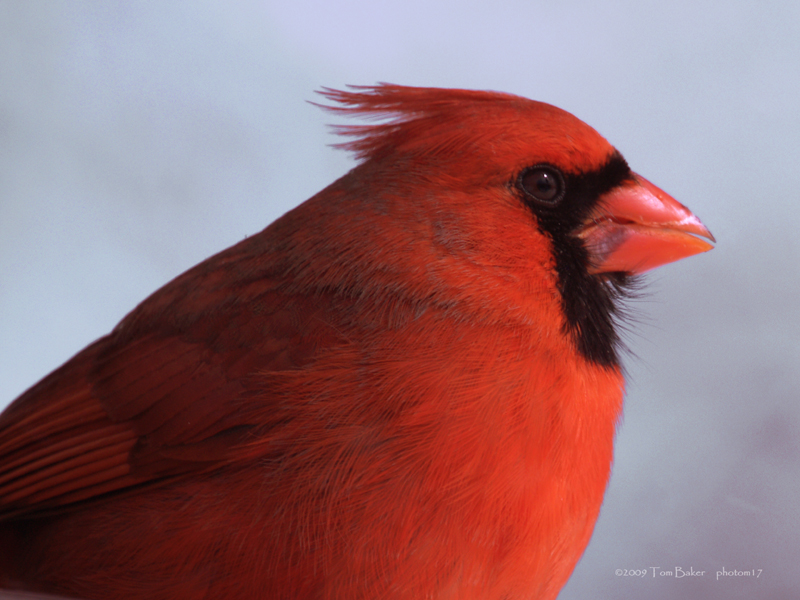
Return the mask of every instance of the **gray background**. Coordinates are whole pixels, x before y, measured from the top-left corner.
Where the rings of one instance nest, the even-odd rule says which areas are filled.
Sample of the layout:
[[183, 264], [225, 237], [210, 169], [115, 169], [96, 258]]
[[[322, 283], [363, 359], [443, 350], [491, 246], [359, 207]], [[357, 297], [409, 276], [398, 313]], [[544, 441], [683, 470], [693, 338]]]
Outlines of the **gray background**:
[[[0, 1], [0, 407], [111, 327], [144, 297], [191, 265], [258, 230], [350, 169], [350, 157], [325, 145], [335, 142], [324, 126], [335, 119], [307, 103], [316, 88], [379, 82], [502, 90], [557, 104], [595, 127], [623, 152], [632, 167], [696, 211], [720, 241], [713, 252], [661, 268], [649, 276], [648, 296], [638, 302], [624, 423], [620, 426], [613, 477], [595, 535], [561, 598], [800, 598], [798, 491], [800, 487], [799, 426], [798, 191], [800, 187], [800, 2], [594, 2], [425, 0], [293, 2], [154, 2]], [[650, 567], [673, 571], [677, 567], [706, 571], [698, 577], [653, 576]], [[721, 569], [763, 569], [759, 577], [715, 578]], [[645, 579], [615, 576], [615, 569], [648, 568]]]

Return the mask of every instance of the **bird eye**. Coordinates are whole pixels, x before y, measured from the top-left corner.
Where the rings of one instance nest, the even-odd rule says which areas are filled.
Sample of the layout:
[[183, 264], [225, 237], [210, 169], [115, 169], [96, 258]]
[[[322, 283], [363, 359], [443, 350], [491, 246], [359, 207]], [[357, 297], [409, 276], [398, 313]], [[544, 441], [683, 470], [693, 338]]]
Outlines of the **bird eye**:
[[519, 178], [518, 183], [519, 187], [530, 197], [540, 203], [548, 205], [555, 205], [563, 198], [565, 185], [563, 177], [558, 170], [546, 165], [538, 165], [524, 170]]

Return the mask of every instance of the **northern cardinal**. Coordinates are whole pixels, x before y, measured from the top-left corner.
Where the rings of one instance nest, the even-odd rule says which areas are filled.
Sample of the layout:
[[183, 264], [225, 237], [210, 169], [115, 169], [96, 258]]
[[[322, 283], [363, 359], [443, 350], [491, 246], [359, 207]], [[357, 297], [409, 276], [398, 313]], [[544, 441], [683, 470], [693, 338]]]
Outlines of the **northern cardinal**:
[[101, 599], [484, 599], [553, 599], [565, 583], [591, 536], [608, 480], [624, 385], [615, 323], [633, 275], [711, 248], [712, 234], [689, 210], [630, 169], [620, 153], [593, 129], [559, 108], [502, 93], [384, 86], [322, 91], [339, 113], [384, 118], [373, 124], [339, 128], [361, 162], [352, 171], [263, 230], [178, 276], [139, 305], [118, 326], [19, 397], [0, 417], [0, 580], [5, 587]]

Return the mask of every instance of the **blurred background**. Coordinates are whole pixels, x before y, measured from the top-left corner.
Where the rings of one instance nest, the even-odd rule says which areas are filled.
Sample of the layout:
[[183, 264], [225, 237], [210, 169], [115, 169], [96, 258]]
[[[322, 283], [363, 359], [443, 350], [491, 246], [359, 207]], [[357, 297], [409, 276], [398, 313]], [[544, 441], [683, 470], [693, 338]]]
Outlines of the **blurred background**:
[[[555, 104], [591, 124], [621, 150], [632, 167], [695, 211], [718, 238], [716, 250], [660, 269], [648, 276], [647, 296], [636, 302], [625, 417], [619, 429], [613, 477], [594, 537], [561, 598], [735, 599], [800, 598], [800, 329], [798, 215], [800, 184], [800, 2], [531, 1], [223, 1], [161, 2], [0, 0], [0, 408], [113, 326], [144, 297], [195, 263], [259, 230], [354, 166], [347, 154], [327, 147], [336, 141], [325, 126], [336, 119], [309, 104], [319, 87], [379, 82], [506, 91]], [[645, 578], [616, 575], [623, 569], [646, 569]]]

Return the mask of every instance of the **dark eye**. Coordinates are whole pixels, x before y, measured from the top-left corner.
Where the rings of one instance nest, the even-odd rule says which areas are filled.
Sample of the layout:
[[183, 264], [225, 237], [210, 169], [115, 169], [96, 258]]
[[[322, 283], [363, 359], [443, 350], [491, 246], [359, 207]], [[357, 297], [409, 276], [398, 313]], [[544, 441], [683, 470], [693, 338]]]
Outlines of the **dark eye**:
[[519, 187], [525, 192], [525, 194], [541, 204], [550, 205], [555, 205], [563, 198], [565, 185], [563, 177], [559, 171], [552, 167], [544, 165], [538, 165], [527, 169], [521, 173], [518, 182]]

